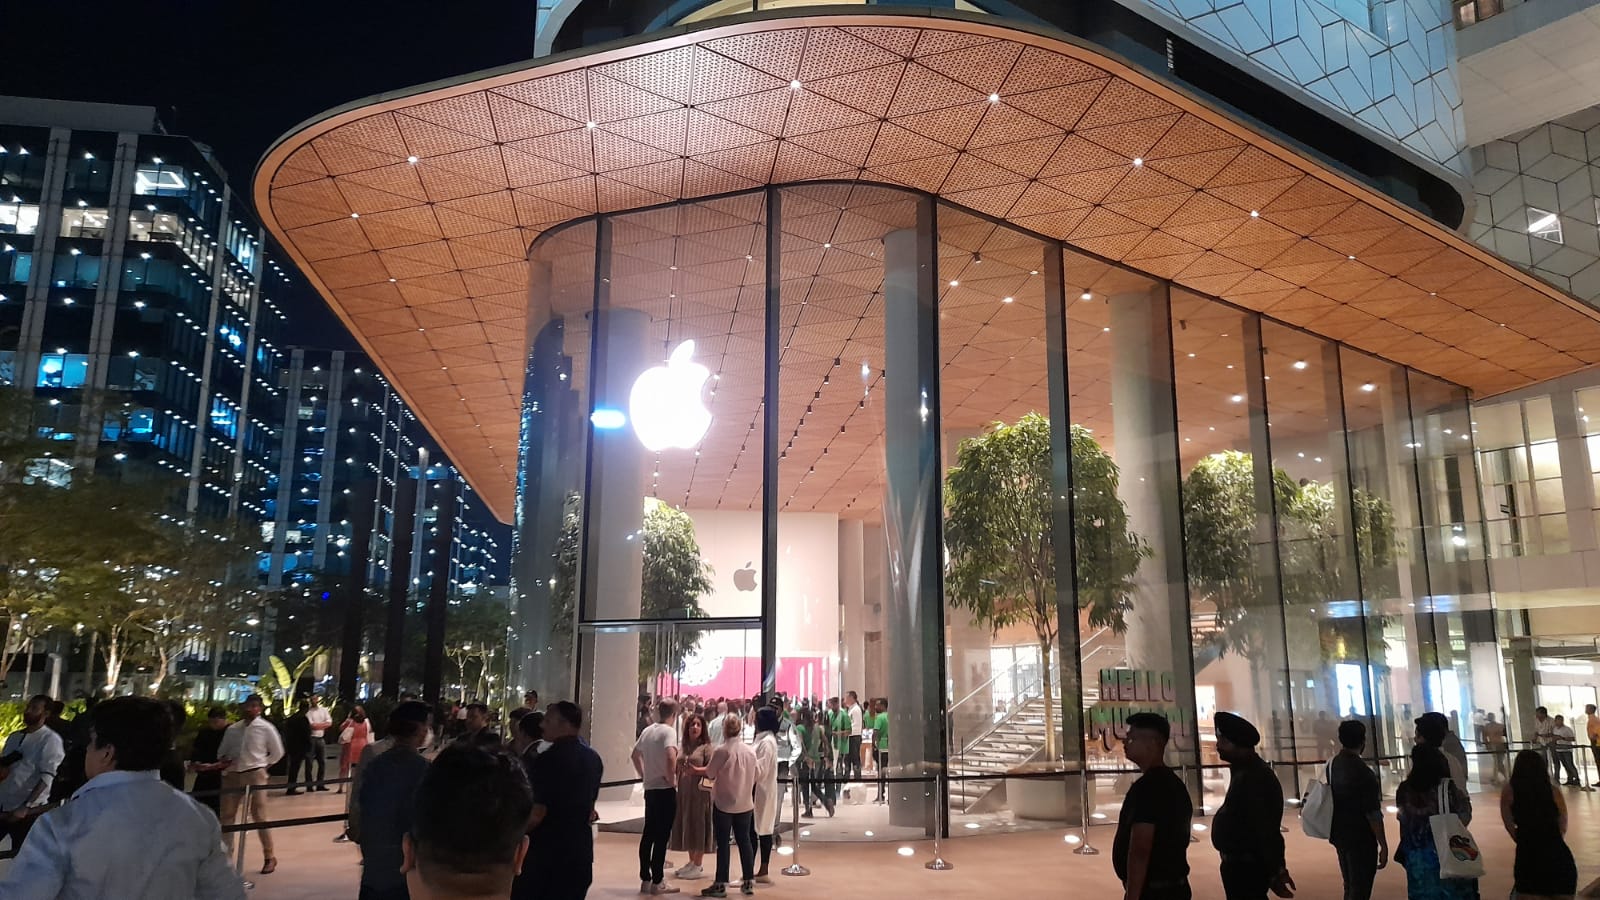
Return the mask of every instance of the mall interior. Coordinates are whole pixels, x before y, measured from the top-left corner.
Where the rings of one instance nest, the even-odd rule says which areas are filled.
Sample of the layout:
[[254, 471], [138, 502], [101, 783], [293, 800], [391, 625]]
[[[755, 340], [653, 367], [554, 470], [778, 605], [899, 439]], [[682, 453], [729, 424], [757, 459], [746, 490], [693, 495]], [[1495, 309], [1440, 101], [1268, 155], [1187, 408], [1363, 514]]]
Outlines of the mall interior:
[[[1478, 784], [1495, 775], [1480, 734], [1491, 715], [1525, 741], [1535, 705], [1570, 712], [1593, 700], [1600, 515], [1600, 385], [1600, 312], [1461, 235], [1474, 213], [1448, 14], [1408, 0], [1366, 18], [1311, 1], [1198, 12], [1160, 0], [1082, 5], [681, 2], [554, 4], [537, 59], [331, 110], [281, 139], [259, 167], [254, 192], [265, 222], [516, 538], [512, 685], [578, 699], [608, 771], [628, 772], [640, 704], [654, 697], [888, 698], [887, 803], [848, 806], [816, 836], [856, 841], [1048, 828], [1113, 818], [1131, 769], [1119, 747], [1126, 715], [1154, 708], [1175, 724], [1171, 757], [1209, 812], [1225, 787], [1210, 716], [1226, 709], [1253, 719], [1291, 797], [1329, 754], [1332, 722], [1367, 721], [1371, 760], [1396, 779], [1421, 712], [1444, 712], [1467, 744]], [[617, 820], [637, 815], [637, 792], [608, 792]], [[1294, 9], [1318, 36], [1314, 55], [1294, 28]]]

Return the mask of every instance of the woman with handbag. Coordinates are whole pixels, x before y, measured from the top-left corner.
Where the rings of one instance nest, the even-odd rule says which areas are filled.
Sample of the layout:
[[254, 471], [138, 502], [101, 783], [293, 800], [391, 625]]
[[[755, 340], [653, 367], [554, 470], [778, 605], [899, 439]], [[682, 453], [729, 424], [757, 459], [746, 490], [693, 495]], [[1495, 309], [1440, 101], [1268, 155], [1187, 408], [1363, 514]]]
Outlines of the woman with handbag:
[[1401, 838], [1394, 858], [1406, 870], [1409, 900], [1478, 900], [1479, 891], [1477, 878], [1442, 877], [1441, 868], [1459, 860], [1476, 861], [1477, 848], [1469, 841], [1449, 860], [1442, 859], [1438, 849], [1435, 818], [1452, 815], [1464, 825], [1470, 823], [1472, 814], [1470, 798], [1453, 783], [1446, 758], [1437, 748], [1418, 744], [1411, 752], [1412, 769], [1398, 789], [1396, 797]]
[[714, 851], [711, 796], [703, 781], [712, 749], [704, 717], [693, 713], [684, 722], [679, 759], [677, 806], [668, 847], [672, 852], [688, 852], [690, 862], [675, 872], [678, 879], [696, 879], [704, 876], [703, 865], [705, 853]]
[[[343, 782], [347, 782], [350, 776], [352, 767], [359, 761], [362, 751], [370, 739], [370, 727], [363, 707], [357, 704], [341, 726], [340, 737], [341, 750], [340, 759], [340, 777]], [[345, 784], [341, 783], [337, 793], [345, 793]]]
[[1570, 900], [1576, 893], [1578, 875], [1573, 854], [1564, 839], [1568, 819], [1564, 797], [1549, 780], [1545, 758], [1535, 750], [1523, 750], [1516, 757], [1507, 786], [1502, 790], [1500, 803], [1502, 822], [1516, 844], [1513, 896], [1520, 900]]

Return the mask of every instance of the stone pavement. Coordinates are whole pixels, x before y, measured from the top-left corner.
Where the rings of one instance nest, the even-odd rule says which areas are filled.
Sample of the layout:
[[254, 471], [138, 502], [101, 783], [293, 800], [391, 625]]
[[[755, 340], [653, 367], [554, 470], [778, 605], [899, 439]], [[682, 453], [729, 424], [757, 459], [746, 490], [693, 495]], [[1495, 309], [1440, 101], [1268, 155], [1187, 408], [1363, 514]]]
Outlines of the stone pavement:
[[[919, 900], [991, 896], [1001, 890], [1007, 900], [1072, 897], [1121, 897], [1109, 856], [1113, 827], [1092, 827], [1089, 838], [1103, 852], [1095, 857], [1074, 856], [1062, 830], [1001, 835], [964, 836], [944, 843], [943, 855], [957, 867], [953, 871], [929, 872], [922, 864], [932, 857], [932, 842], [870, 843], [802, 843], [797, 856], [813, 873], [805, 878], [774, 875], [776, 882], [757, 891], [777, 897], [864, 897], [873, 900]], [[355, 897], [359, 877], [358, 853], [352, 845], [330, 843], [340, 829], [332, 824], [276, 830], [279, 871], [269, 876], [257, 876], [251, 900], [302, 900]], [[1341, 889], [1336, 860], [1330, 846], [1304, 837], [1290, 813], [1289, 860], [1303, 900], [1339, 900]], [[1510, 893], [1513, 846], [1500, 823], [1496, 793], [1474, 795], [1477, 814], [1473, 830], [1485, 854], [1490, 874], [1479, 883], [1483, 898], [1503, 898]], [[595, 884], [590, 898], [637, 898], [636, 836], [605, 833], [598, 840]], [[1567, 793], [1572, 818], [1567, 838], [1579, 860], [1580, 887], [1600, 875], [1600, 793]], [[1202, 843], [1192, 845], [1190, 859], [1195, 900], [1223, 900], [1216, 872], [1216, 856], [1202, 834]], [[274, 797], [274, 816], [314, 815], [339, 808], [341, 798], [328, 794], [293, 798]], [[1393, 864], [1379, 875], [1374, 895], [1379, 900], [1405, 898], [1405, 873]], [[252, 840], [247, 858], [250, 872], [260, 868], [260, 849]], [[680, 883], [687, 899], [709, 882], [701, 880]], [[793, 858], [774, 857], [774, 871]], [[1397, 840], [1393, 817], [1389, 821], [1391, 843]], [[675, 865], [686, 861], [682, 853], [670, 855]]]

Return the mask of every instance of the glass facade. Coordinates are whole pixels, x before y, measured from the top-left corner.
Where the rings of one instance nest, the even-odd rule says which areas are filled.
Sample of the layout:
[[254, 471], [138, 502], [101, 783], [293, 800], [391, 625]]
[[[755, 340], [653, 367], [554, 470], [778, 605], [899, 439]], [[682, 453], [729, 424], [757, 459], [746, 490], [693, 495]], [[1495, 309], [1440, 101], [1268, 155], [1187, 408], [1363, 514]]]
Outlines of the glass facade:
[[1339, 718], [1367, 720], [1375, 759], [1402, 758], [1417, 714], [1507, 707], [1488, 592], [1487, 533], [1465, 390], [912, 191], [860, 184], [812, 183], [586, 219], [547, 233], [533, 248], [517, 523], [515, 681], [554, 697], [570, 692], [590, 711], [590, 738], [611, 771], [625, 771], [646, 697], [739, 698], [775, 691], [818, 705], [852, 691], [887, 708], [886, 804], [852, 814], [856, 834], [889, 839], [1113, 819], [1130, 770], [1119, 742], [1127, 714], [1156, 708], [1174, 721], [1173, 758], [1208, 811], [1226, 789], [1209, 717], [1224, 708], [1256, 721], [1289, 792], [1326, 757]]

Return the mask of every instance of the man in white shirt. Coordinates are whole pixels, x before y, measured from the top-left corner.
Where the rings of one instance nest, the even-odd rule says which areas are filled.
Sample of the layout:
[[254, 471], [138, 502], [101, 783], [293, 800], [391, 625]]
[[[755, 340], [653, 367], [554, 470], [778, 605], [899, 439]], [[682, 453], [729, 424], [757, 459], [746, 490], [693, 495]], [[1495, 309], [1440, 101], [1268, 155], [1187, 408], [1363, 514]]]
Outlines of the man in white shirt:
[[724, 700], [718, 702], [716, 715], [707, 723], [707, 731], [713, 747], [720, 746], [726, 738], [724, 725], [725, 721], [730, 714], [729, 703]]
[[657, 707], [658, 721], [646, 727], [640, 735], [631, 755], [633, 766], [643, 781], [645, 805], [644, 823], [639, 848], [641, 893], [656, 894], [678, 893], [678, 887], [664, 883], [665, 857], [676, 814], [676, 790], [679, 749], [677, 732], [673, 725], [676, 715], [676, 704], [669, 700], [662, 700]]
[[26, 832], [30, 810], [48, 803], [54, 778], [65, 755], [63, 741], [54, 730], [45, 726], [52, 699], [45, 695], [36, 695], [30, 699], [23, 712], [24, 728], [8, 736], [0, 753], [0, 771], [8, 773], [0, 784], [0, 824], [12, 835], [14, 848]]
[[1554, 747], [1554, 721], [1549, 717], [1547, 707], [1540, 706], [1535, 709], [1534, 726], [1534, 739], [1536, 747], [1545, 758], [1547, 765], [1552, 769], [1555, 780], [1560, 780], [1560, 767], [1556, 759]]
[[245, 892], [222, 847], [219, 824], [211, 812], [159, 780], [159, 767], [172, 742], [173, 724], [164, 706], [154, 699], [128, 696], [105, 701], [96, 707], [85, 760], [86, 782], [65, 805], [41, 816], [11, 867], [0, 881], [0, 897], [16, 900], [244, 900]]
[[1556, 775], [1559, 781], [1561, 768], [1566, 769], [1567, 779], [1562, 783], [1568, 786], [1580, 786], [1581, 782], [1574, 763], [1573, 750], [1576, 739], [1575, 730], [1564, 722], [1564, 716], [1558, 715], [1554, 717], [1554, 726], [1552, 730], [1553, 744], [1558, 767]]
[[[859, 781], [862, 776], [862, 751], [864, 720], [864, 712], [855, 691], [847, 691], [846, 696], [846, 711], [849, 718], [848, 753], [839, 768], [839, 778], [847, 784], [853, 780]], [[848, 788], [845, 792], [846, 800], [851, 796]]]
[[[268, 820], [265, 787], [268, 781], [268, 768], [285, 756], [283, 744], [276, 728], [262, 717], [263, 703], [259, 695], [250, 694], [241, 707], [242, 718], [227, 729], [217, 755], [228, 764], [223, 772], [220, 821], [230, 824], [237, 823], [244, 787], [250, 787], [248, 817], [251, 822], [262, 822]], [[277, 869], [270, 829], [257, 830], [264, 855], [262, 874], [269, 874]], [[225, 839], [231, 853], [234, 835], [231, 831]]]
[[[328, 791], [325, 781], [326, 759], [325, 734], [333, 724], [331, 714], [322, 704], [322, 695], [313, 694], [310, 699], [310, 705], [306, 713], [311, 732], [311, 740], [307, 761], [306, 779], [309, 786], [307, 790]], [[312, 778], [312, 768], [314, 764], [316, 772], [314, 782]]]

